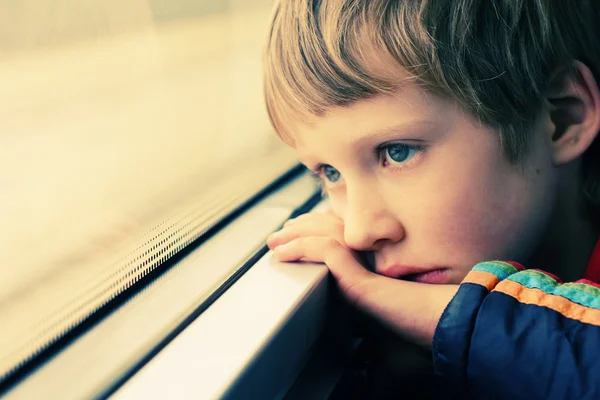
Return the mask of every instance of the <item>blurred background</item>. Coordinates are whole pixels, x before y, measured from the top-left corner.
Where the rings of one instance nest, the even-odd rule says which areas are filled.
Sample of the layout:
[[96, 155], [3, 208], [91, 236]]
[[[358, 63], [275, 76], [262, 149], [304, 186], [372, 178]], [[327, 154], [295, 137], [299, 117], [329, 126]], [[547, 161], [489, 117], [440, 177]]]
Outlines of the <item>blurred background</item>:
[[[126, 269], [118, 261], [129, 255], [152, 240], [149, 233], [183, 207], [201, 207], [204, 214], [228, 199], [244, 200], [248, 193], [257, 191], [296, 164], [291, 152], [278, 142], [269, 125], [262, 99], [261, 54], [273, 0], [0, 0], [0, 255], [0, 327], [0, 377], [111, 298], [121, 277], [139, 273], [140, 267]], [[91, 295], [101, 280], [111, 291], [103, 289]]]

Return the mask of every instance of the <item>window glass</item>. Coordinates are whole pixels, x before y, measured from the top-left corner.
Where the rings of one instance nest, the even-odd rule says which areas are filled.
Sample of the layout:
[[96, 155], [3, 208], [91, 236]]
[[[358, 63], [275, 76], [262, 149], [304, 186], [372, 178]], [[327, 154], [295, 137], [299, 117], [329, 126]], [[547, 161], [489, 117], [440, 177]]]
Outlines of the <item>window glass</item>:
[[262, 100], [261, 53], [272, 1], [162, 0], [21, 0], [0, 2], [0, 222], [0, 251], [3, 261], [0, 268], [0, 382], [24, 362], [202, 234], [205, 230], [297, 163], [292, 154], [280, 144], [271, 131]]

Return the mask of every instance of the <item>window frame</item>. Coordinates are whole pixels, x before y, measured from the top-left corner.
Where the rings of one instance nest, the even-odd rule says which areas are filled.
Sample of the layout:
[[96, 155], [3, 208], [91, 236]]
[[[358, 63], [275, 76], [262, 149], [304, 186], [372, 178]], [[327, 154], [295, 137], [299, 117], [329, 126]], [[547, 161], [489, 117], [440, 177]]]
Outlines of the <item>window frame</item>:
[[[229, 355], [235, 358], [245, 354], [243, 361], [235, 365], [228, 365], [228, 381], [209, 377], [200, 385], [198, 377], [180, 384], [189, 391], [208, 382], [222, 392], [213, 391], [214, 396], [232, 396], [253, 386], [256, 390], [267, 390], [267, 384], [256, 371], [271, 371], [286, 375], [289, 379], [277, 382], [271, 389], [277, 398], [289, 388], [305, 363], [323, 328], [327, 297], [327, 268], [323, 265], [307, 265], [300, 268], [296, 265], [274, 263], [264, 244], [267, 235], [286, 220], [304, 202], [304, 213], [320, 200], [320, 194], [312, 178], [305, 172], [281, 186], [278, 190], [259, 201], [215, 235], [130, 299], [59, 353], [40, 366], [5, 394], [7, 399], [42, 397], [78, 398], [85, 397], [119, 397], [124, 391], [142, 387], [155, 393], [166, 386], [157, 386], [160, 382], [144, 378], [153, 367], [185, 342], [184, 338], [196, 330], [214, 333], [214, 338], [221, 340], [226, 336], [218, 333], [229, 320], [237, 322], [230, 332], [250, 338], [248, 328], [254, 325], [257, 331], [244, 350], [234, 351], [226, 343], [204, 343], [205, 348], [220, 350], [214, 357], [221, 358]], [[220, 261], [214, 255], [230, 251], [236, 225], [239, 233], [254, 238], [253, 248], [238, 249], [238, 259], [246, 257], [246, 266], [252, 265], [202, 313], [195, 315], [197, 304], [187, 304], [187, 314], [176, 315], [185, 324], [185, 330], [179, 324], [153, 338], [154, 345], [139, 339], [146, 347], [145, 351], [130, 352], [123, 361], [121, 356], [110, 357], [121, 345], [121, 352], [126, 353], [124, 344], [118, 342], [128, 331], [125, 325], [143, 306], [163, 304], [159, 312], [164, 312], [170, 308], [162, 301], [147, 302], [169, 284], [168, 277], [177, 273], [179, 265]], [[242, 305], [247, 310], [265, 310], [265, 319], [254, 321], [235, 318], [236, 307]], [[269, 287], [279, 287], [285, 297], [274, 302], [268, 300], [264, 289]], [[172, 369], [176, 371], [193, 368], [193, 360], [187, 360]], [[217, 250], [202, 259], [200, 253], [210, 247], [212, 242]], [[285, 361], [275, 355], [282, 349], [288, 349], [290, 353]], [[178, 381], [174, 379], [162, 379], [162, 385]], [[279, 343], [276, 353], [264, 349], [273, 348], [275, 342]], [[298, 337], [303, 338], [302, 346], [298, 345]], [[243, 218], [249, 219], [241, 229]], [[174, 280], [170, 283], [171, 291], [175, 285]], [[187, 279], [180, 272], [179, 279]], [[300, 327], [289, 331], [291, 326]], [[249, 231], [248, 226], [257, 228]], [[103, 361], [96, 358], [103, 355]]]

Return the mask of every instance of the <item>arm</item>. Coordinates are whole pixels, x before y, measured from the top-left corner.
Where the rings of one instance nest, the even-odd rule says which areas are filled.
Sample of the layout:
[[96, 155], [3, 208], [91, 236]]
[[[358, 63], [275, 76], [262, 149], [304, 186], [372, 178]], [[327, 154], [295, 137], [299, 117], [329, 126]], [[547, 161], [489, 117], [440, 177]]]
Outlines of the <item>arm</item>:
[[488, 399], [600, 399], [600, 289], [586, 283], [560, 284], [541, 272], [531, 270], [519, 272], [515, 267], [503, 279], [489, 270], [498, 265], [511, 266], [506, 263], [479, 263], [459, 287], [455, 285], [430, 285], [396, 280], [372, 274], [360, 266], [355, 259], [334, 243], [308, 240], [287, 254], [282, 248], [279, 256], [325, 262], [329, 267], [346, 297], [358, 306], [389, 325], [399, 333], [423, 344], [432, 343], [436, 372], [461, 398]]
[[589, 283], [560, 284], [549, 275], [533, 270], [523, 271], [520, 265], [496, 262], [477, 264], [460, 285], [432, 285], [396, 280], [371, 273], [362, 266], [353, 251], [343, 244], [339, 226], [332, 228], [320, 217], [305, 216], [269, 239], [269, 245], [281, 261], [302, 260], [325, 263], [347, 299], [389, 325], [400, 334], [426, 345], [433, 344], [434, 359], [437, 373], [461, 394], [460, 398], [503, 399], [600, 398], [600, 289]]

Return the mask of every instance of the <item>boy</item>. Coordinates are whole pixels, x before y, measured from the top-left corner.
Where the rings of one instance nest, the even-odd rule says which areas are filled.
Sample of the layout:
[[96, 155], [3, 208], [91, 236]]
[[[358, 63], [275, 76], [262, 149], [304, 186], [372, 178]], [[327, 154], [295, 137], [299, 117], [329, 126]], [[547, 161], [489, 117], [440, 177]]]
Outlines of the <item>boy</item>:
[[[332, 206], [333, 213], [305, 215], [290, 221], [267, 243], [281, 261], [307, 260], [326, 263], [345, 297], [404, 336], [432, 348], [436, 372], [462, 398], [505, 399], [600, 398], [600, 162], [600, 92], [597, 85], [600, 69], [600, 4], [594, 0], [561, 1], [383, 0], [280, 0], [276, 6], [265, 57], [265, 93], [270, 118], [278, 134], [296, 150], [301, 161], [321, 179]], [[371, 257], [373, 273], [363, 266], [361, 254]]]

